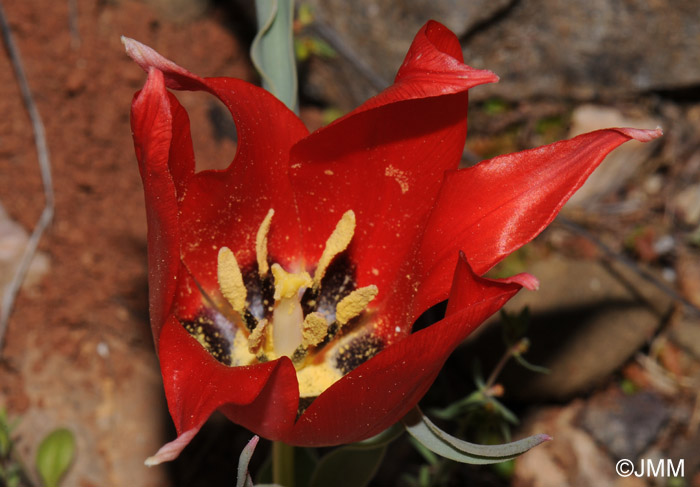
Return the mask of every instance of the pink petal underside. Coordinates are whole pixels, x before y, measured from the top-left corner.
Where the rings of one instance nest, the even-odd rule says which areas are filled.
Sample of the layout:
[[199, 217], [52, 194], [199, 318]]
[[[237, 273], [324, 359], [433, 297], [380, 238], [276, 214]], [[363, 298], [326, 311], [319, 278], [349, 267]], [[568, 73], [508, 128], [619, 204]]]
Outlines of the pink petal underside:
[[135, 97], [132, 104], [131, 123], [134, 136], [134, 144], [145, 193], [148, 227], [149, 300], [151, 323], [156, 343], [161, 328], [172, 306], [176, 287], [175, 277], [179, 266], [179, 243], [180, 239], [176, 188], [168, 166], [169, 149], [172, 138], [172, 119], [169, 102], [162, 74], [156, 70], [152, 70], [143, 89]]
[[127, 53], [144, 71], [149, 72], [151, 68], [161, 71], [165, 76], [165, 83], [168, 88], [179, 90], [204, 89], [203, 80], [170, 60], [166, 58], [153, 49], [133, 39], [123, 36], [122, 35], [121, 39]]
[[503, 279], [503, 282], [512, 283], [516, 283], [529, 290], [534, 291], [539, 290], [540, 283], [538, 279], [533, 275], [528, 273], [519, 273], [519, 274]]
[[[357, 227], [351, 250], [357, 265], [358, 285], [376, 284], [380, 291], [374, 304], [380, 307], [395, 286], [401, 286], [402, 293], [393, 299], [395, 312], [405, 309], [415, 289], [407, 267], [417, 247], [417, 238], [433, 205], [445, 170], [458, 167], [466, 134], [467, 90], [477, 85], [498, 80], [493, 73], [474, 69], [463, 64], [452, 56], [461, 53], [457, 37], [438, 23], [429, 23], [418, 33], [393, 86], [341, 119], [304, 139], [293, 147], [291, 157], [291, 178], [302, 222], [315, 222], [303, 227], [306, 259], [313, 266], [320, 255], [326, 239], [343, 213], [351, 208], [357, 216]], [[397, 316], [385, 316], [393, 322], [391, 329], [404, 322]]]
[[201, 428], [193, 428], [182, 433], [174, 440], [163, 445], [156, 454], [146, 459], [145, 465], [150, 467], [158, 465], [165, 462], [171, 461], [177, 458], [181, 452], [189, 443]]
[[463, 256], [455, 272], [448, 310], [445, 319], [392, 345], [342, 378], [315, 400], [297, 422], [284, 441], [301, 446], [326, 446], [358, 441], [377, 434], [393, 424], [414, 407], [427, 391], [439, 372], [448, 356], [461, 341], [484, 320], [505, 304], [520, 288], [519, 284], [481, 278], [473, 273]]
[[508, 255], [537, 236], [555, 217], [566, 201], [582, 184], [608, 153], [621, 144], [632, 139], [647, 141], [661, 136], [661, 130], [624, 129], [603, 130], [581, 135], [572, 139], [517, 153], [500, 156], [463, 170], [448, 172], [425, 231], [420, 254], [421, 288], [412, 313], [416, 318], [421, 312], [446, 297], [452, 260], [457, 249], [463, 250], [476, 272], [482, 274]]

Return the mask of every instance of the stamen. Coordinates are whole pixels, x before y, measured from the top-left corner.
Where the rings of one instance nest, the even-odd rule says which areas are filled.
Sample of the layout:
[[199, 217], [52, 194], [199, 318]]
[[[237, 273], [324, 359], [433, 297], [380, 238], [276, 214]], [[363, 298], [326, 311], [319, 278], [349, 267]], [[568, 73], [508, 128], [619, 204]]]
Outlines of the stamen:
[[212, 336], [203, 328], [188, 330], [220, 362], [233, 366], [261, 363], [285, 356], [291, 359], [296, 369], [300, 398], [315, 398], [344, 375], [379, 351], [384, 345], [367, 333], [367, 327], [356, 327], [348, 333], [342, 328], [351, 321], [359, 317], [378, 294], [377, 286], [371, 285], [349, 292], [355, 285], [354, 266], [336, 257], [347, 249], [353, 239], [356, 228], [356, 217], [352, 210], [345, 211], [328, 238], [312, 278], [307, 271], [289, 272], [277, 263], [270, 263], [268, 252], [268, 237], [274, 212], [271, 208], [260, 223], [255, 240], [258, 279], [250, 279], [246, 288], [241, 269], [233, 252], [228, 247], [222, 247], [218, 252], [217, 276], [221, 293], [240, 317], [223, 341], [227, 348], [221, 352], [216, 347], [219, 336], [216, 330]]
[[269, 268], [267, 260], [267, 248], [268, 240], [267, 238], [271, 223], [272, 216], [274, 215], [274, 210], [270, 209], [259, 228], [256, 237], [256, 254], [258, 267], [258, 271], [261, 278], [267, 275]]
[[239, 314], [244, 317], [246, 313], [246, 301], [247, 293], [241, 272], [233, 252], [228, 247], [223, 247], [219, 250], [218, 259], [217, 273], [220, 289], [224, 297]]
[[345, 250], [352, 240], [354, 233], [356, 224], [355, 215], [352, 210], [348, 210], [343, 215], [330, 236], [326, 242], [325, 247], [314, 274], [314, 287], [318, 288], [323, 278], [328, 267], [335, 256]]
[[306, 348], [310, 346], [316, 346], [324, 340], [328, 333], [328, 324], [325, 318], [319, 312], [312, 312], [305, 317], [303, 324], [302, 337], [303, 335], [302, 343], [302, 347]]
[[341, 326], [345, 324], [355, 317], [359, 315], [376, 296], [378, 293], [378, 288], [374, 285], [370, 285], [353, 291], [339, 302], [336, 307], [336, 322]]
[[313, 283], [310, 276], [307, 272], [295, 273], [287, 273], [279, 264], [275, 263], [271, 268], [275, 283], [275, 292], [274, 296], [275, 302], [285, 298], [291, 298], [296, 296], [302, 287], [310, 287]]
[[262, 319], [258, 324], [248, 338], [248, 349], [251, 354], [256, 355], [261, 348], [263, 344], [265, 336], [265, 333], [268, 323], [267, 319]]

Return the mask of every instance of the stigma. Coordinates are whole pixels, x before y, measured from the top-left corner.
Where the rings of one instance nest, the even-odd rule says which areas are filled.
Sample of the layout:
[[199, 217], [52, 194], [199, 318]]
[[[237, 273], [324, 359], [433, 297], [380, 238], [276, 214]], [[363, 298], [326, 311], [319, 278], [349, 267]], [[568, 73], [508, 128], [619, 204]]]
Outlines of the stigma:
[[337, 358], [335, 363], [329, 359], [333, 351], [351, 350], [346, 344], [358, 337], [349, 333], [367, 312], [370, 305], [380, 291], [373, 285], [354, 289], [354, 277], [349, 266], [336, 265], [338, 256], [348, 248], [355, 233], [356, 221], [353, 210], [345, 212], [328, 238], [316, 266], [308, 271], [304, 269], [286, 269], [278, 263], [270, 262], [267, 246], [274, 211], [270, 209], [257, 230], [255, 245], [257, 269], [243, 272], [233, 251], [226, 247], [218, 249], [217, 275], [220, 293], [237, 316], [236, 338], [231, 344], [235, 365], [243, 365], [286, 357], [290, 358], [296, 368], [302, 396], [315, 396], [344, 374], [343, 368], [336, 365], [346, 359]]

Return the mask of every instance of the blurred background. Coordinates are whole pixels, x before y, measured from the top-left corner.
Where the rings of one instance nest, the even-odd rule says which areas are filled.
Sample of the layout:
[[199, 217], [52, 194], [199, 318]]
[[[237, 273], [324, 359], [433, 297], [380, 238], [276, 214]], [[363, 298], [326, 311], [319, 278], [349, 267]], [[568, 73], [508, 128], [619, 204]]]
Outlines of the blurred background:
[[[416, 31], [430, 18], [442, 22], [460, 37], [466, 64], [495, 71], [502, 81], [470, 91], [469, 134], [462, 163], [469, 165], [498, 154], [529, 148], [608, 126], [663, 127], [665, 136], [649, 144], [628, 143], [614, 152], [546, 232], [493, 271], [499, 276], [528, 271], [542, 280], [539, 292], [524, 292], [509, 304], [510, 320], [493, 319], [455, 353], [421, 406], [445, 428], [475, 442], [546, 432], [555, 440], [500, 468], [465, 467], [431, 460], [403, 439], [391, 447], [373, 485], [614, 486], [700, 486], [700, 101], [700, 3], [696, 0], [404, 0], [360, 0], [353, 2], [311, 0], [299, 3], [296, 49], [299, 62], [302, 118], [313, 131], [356, 106], [390, 84]], [[34, 484], [33, 459], [39, 442], [50, 430], [63, 425], [76, 435], [77, 455], [64, 486], [234, 486], [237, 456], [250, 435], [216, 416], [174, 464], [147, 469], [142, 461], [173, 436], [148, 323], [145, 210], [129, 125], [130, 100], [146, 76], [124, 53], [119, 36], [133, 37], [201, 76], [232, 76], [258, 83], [247, 52], [256, 30], [253, 3], [241, 0], [1, 0], [46, 130], [55, 195], [55, 217], [44, 235], [15, 305], [0, 353], [0, 408], [19, 423], [13, 434], [15, 448]], [[7, 286], [46, 202], [31, 125], [6, 49], [0, 57], [0, 286]], [[177, 94], [190, 113], [198, 169], [227, 166], [235, 153], [235, 127], [223, 104], [203, 94]], [[500, 385], [475, 406], [460, 401], [475, 390], [474, 376], [489, 376], [509, 345], [502, 338], [503, 327], [528, 339], [527, 361], [550, 369], [547, 375], [510, 361], [494, 383]], [[685, 460], [683, 479], [618, 477], [614, 465], [620, 458]], [[253, 472], [267, 455], [261, 443]], [[527, 305], [531, 315], [517, 317]]]

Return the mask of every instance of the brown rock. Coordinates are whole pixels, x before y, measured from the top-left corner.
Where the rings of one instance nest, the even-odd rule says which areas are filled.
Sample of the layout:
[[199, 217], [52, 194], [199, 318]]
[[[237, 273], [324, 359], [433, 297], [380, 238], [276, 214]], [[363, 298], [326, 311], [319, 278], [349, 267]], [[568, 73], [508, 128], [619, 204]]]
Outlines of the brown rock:
[[525, 434], [546, 433], [553, 437], [553, 440], [537, 447], [516, 459], [513, 481], [513, 487], [645, 487], [645, 481], [636, 477], [622, 478], [615, 473], [615, 463], [596, 443], [594, 439], [576, 425], [577, 418], [586, 407], [584, 401], [576, 401], [565, 407], [554, 407], [541, 410], [534, 416], [526, 420]]
[[[531, 310], [532, 322], [527, 334], [531, 341], [531, 347], [524, 357], [532, 363], [545, 366], [550, 370], [550, 374], [537, 374], [511, 362], [505, 369], [500, 379], [508, 396], [524, 400], [564, 400], [585, 392], [601, 384], [651, 338], [670, 309], [671, 301], [666, 295], [619, 264], [608, 268], [595, 261], [578, 260], [555, 256], [535, 263], [527, 270], [539, 278], [542, 285], [537, 292], [523, 291], [510, 301], [506, 308], [517, 313], [527, 305]], [[489, 370], [489, 363], [494, 360], [494, 350], [503, 350], [500, 326], [491, 326], [472, 339], [464, 350], [465, 356], [478, 356], [485, 362], [484, 370]], [[489, 356], [484, 356], [481, 350], [489, 350]]]

